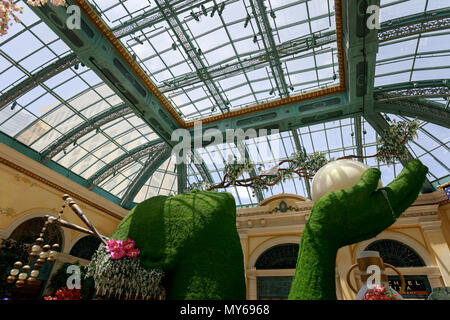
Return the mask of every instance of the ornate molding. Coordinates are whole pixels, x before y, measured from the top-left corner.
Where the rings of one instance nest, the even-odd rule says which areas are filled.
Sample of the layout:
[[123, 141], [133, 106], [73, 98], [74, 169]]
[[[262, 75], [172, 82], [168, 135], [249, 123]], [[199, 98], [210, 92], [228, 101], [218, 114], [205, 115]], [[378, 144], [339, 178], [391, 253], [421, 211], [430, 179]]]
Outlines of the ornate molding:
[[183, 127], [184, 123], [183, 119], [181, 117], [162, 94], [140, 66], [134, 59], [118, 38], [114, 34], [108, 26], [104, 23], [91, 6], [88, 1], [84, 0], [73, 0], [80, 8], [83, 13], [91, 22], [106, 39], [108, 39], [117, 54], [124, 59], [130, 68], [137, 76], [147, 88], [151, 92], [153, 93], [162, 105], [176, 121], [179, 125]]
[[276, 212], [284, 213], [289, 211], [293, 211], [296, 212], [301, 211], [296, 207], [292, 206], [288, 206], [284, 200], [282, 200], [279, 204], [279, 205], [280, 206], [276, 207], [267, 213], [269, 214], [278, 213]]
[[420, 224], [424, 231], [441, 231], [441, 226], [442, 222], [439, 220], [435, 220], [433, 221], [426, 221], [420, 222]]
[[84, 203], [92, 207], [113, 217], [119, 220], [123, 220], [123, 217], [95, 203], [79, 195], [75, 194], [69, 190], [42, 177], [14, 163], [1, 157], [0, 158], [0, 163], [9, 167], [36, 180], [54, 189], [59, 191], [63, 194], [69, 194], [73, 198], [79, 200]]
[[446, 85], [443, 84], [439, 86], [433, 85], [435, 86], [428, 86], [412, 88], [396, 89], [375, 93], [375, 99], [378, 101], [382, 101], [403, 98], [412, 98], [435, 97], [445, 97], [450, 96], [450, 88]]

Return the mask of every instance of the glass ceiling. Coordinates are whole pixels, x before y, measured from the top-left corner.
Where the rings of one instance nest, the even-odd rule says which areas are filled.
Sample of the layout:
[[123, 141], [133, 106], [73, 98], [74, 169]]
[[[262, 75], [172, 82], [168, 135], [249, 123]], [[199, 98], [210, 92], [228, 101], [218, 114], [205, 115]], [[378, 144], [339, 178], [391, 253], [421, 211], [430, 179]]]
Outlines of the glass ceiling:
[[[259, 35], [258, 24], [252, 16], [251, 0], [199, 1], [169, 1], [178, 18], [177, 25], [164, 19], [155, 1], [142, 0], [110, 1], [89, 0], [100, 15], [185, 121], [192, 120], [259, 103], [339, 83], [336, 40], [311, 47], [307, 41], [335, 34], [334, 0], [265, 1], [270, 26], [286, 84], [284, 89], [267, 58], [264, 39]], [[43, 155], [63, 138], [112, 110], [124, 109], [123, 114], [86, 133], [50, 159], [87, 181], [119, 159], [133, 156], [140, 147], [158, 140], [157, 134], [128, 108], [118, 95], [90, 69], [77, 64], [40, 83], [15, 100], [0, 108], [0, 131]], [[2, 96], [46, 67], [74, 52], [22, 1], [16, 1], [24, 10], [20, 22], [11, 26], [8, 34], [0, 37], [0, 92]], [[438, 79], [450, 79], [450, 29], [446, 29], [380, 42], [376, 65], [375, 86], [379, 87], [405, 82]], [[271, 136], [247, 140], [245, 144], [252, 160], [258, 163], [256, 172], [267, 169], [296, 151], [295, 134], [308, 153], [323, 151], [329, 159], [356, 153], [354, 119], [349, 118], [305, 127]], [[450, 163], [449, 156], [450, 133], [448, 129], [422, 121], [417, 140], [408, 146], [411, 153], [429, 167], [428, 179], [432, 182], [448, 179]], [[134, 198], [135, 203], [159, 194], [177, 194], [177, 180], [174, 159], [169, 158], [157, 169]], [[120, 200], [145, 165], [149, 155], [137, 157], [102, 180], [98, 186]], [[382, 1], [381, 23], [406, 16], [444, 8], [450, 11], [449, 2], [440, 0]], [[205, 162], [213, 183], [221, 182], [227, 154], [239, 155], [236, 145], [225, 144], [196, 150]], [[262, 194], [263, 198], [282, 192], [298, 194], [307, 197], [307, 187], [304, 180], [296, 178], [277, 185]], [[233, 194], [239, 206], [254, 205], [261, 201], [247, 187], [231, 187], [226, 190]], [[376, 131], [363, 120], [363, 153], [368, 156], [376, 153]], [[382, 181], [385, 185], [402, 170], [401, 163], [390, 166], [379, 164], [373, 159], [366, 159], [366, 164], [382, 169]], [[214, 90], [199, 78], [193, 59], [199, 59], [215, 85]], [[176, 35], [180, 32], [191, 39], [198, 56], [188, 54]], [[189, 185], [203, 180], [196, 166], [190, 163], [187, 172]], [[263, 145], [278, 147], [278, 155], [261, 153]], [[386, 115], [391, 119], [405, 119], [394, 115]], [[440, 98], [432, 100], [441, 103], [447, 102]], [[211, 163], [211, 157], [220, 160]]]

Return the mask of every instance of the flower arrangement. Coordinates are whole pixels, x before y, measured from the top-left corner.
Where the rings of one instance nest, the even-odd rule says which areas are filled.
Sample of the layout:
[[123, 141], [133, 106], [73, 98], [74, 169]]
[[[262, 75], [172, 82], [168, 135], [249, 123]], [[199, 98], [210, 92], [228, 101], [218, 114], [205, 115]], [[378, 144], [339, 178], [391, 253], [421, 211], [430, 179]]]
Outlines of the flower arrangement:
[[106, 247], [102, 243], [99, 248], [93, 256], [87, 270], [86, 277], [92, 277], [94, 281], [95, 285], [96, 294], [107, 298], [126, 299], [160, 299], [165, 296], [165, 290], [161, 286], [161, 281], [164, 275], [163, 271], [158, 269], [148, 269], [141, 265], [140, 259], [136, 259], [139, 252], [134, 246], [134, 241], [128, 239], [127, 241], [115, 240], [108, 240]]
[[4, 35], [7, 34], [10, 25], [12, 25], [12, 21], [19, 22], [21, 21], [18, 18], [17, 13], [22, 13], [23, 8], [19, 7], [13, 3], [13, 0], [0, 0], [0, 35]]
[[119, 239], [117, 240], [111, 239], [107, 241], [107, 245], [106, 250], [110, 255], [112, 259], [116, 260], [121, 259], [124, 257], [128, 257], [133, 259], [137, 257], [140, 251], [136, 248], [134, 248], [135, 244], [134, 240], [128, 239], [125, 241]]
[[386, 288], [385, 285], [376, 285], [372, 287], [374, 288], [368, 290], [365, 294], [362, 300], [399, 300], [398, 296], [390, 288]]
[[[23, 8], [18, 6], [13, 3], [13, 0], [0, 0], [0, 35], [6, 35], [10, 26], [12, 25], [12, 21], [19, 23], [20, 19], [18, 18], [17, 13], [23, 14]], [[31, 6], [40, 6], [44, 5], [49, 1], [45, 0], [28, 0], [27, 4]], [[56, 6], [66, 6], [66, 0], [50, 0], [51, 3]]]
[[44, 297], [44, 300], [80, 300], [81, 298], [81, 293], [79, 289], [69, 289], [66, 287], [62, 287], [62, 288], [56, 291], [55, 296], [48, 296]]

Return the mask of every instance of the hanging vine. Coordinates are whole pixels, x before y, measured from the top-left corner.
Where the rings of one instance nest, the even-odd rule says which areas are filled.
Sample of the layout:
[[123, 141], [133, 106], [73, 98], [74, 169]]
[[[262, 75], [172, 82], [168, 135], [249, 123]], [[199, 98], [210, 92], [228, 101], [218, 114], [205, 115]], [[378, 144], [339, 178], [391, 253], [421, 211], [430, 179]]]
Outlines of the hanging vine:
[[[212, 190], [226, 188], [232, 185], [234, 186], [251, 187], [255, 194], [255, 190], [266, 190], [280, 182], [288, 179], [292, 179], [295, 175], [309, 179], [313, 177], [318, 170], [329, 162], [334, 161], [334, 158], [327, 160], [324, 154], [320, 152], [316, 152], [312, 154], [307, 154], [305, 150], [301, 150], [292, 154], [290, 158], [281, 161], [269, 170], [258, 175], [247, 178], [240, 178], [246, 173], [250, 175], [256, 167], [247, 159], [240, 161], [234, 160], [233, 162], [225, 164], [223, 178], [221, 182], [215, 185], [208, 184], [203, 182], [192, 184], [189, 189]], [[350, 155], [339, 158], [335, 160], [347, 159], [359, 159], [376, 158], [378, 162], [383, 162], [389, 165], [399, 161], [408, 160], [409, 154], [406, 146], [407, 142], [412, 141], [417, 135], [419, 124], [419, 120], [407, 121], [398, 121], [393, 120], [391, 125], [385, 130], [381, 138], [377, 139], [377, 154], [366, 156]]]

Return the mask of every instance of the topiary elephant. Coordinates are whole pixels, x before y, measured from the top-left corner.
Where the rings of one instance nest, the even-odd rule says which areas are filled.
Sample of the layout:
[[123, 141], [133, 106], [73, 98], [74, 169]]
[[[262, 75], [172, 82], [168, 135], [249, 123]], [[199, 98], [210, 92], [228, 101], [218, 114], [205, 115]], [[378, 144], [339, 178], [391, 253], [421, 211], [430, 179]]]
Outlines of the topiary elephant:
[[113, 235], [113, 239], [133, 239], [140, 251], [139, 258], [144, 267], [162, 269], [165, 274], [164, 286], [167, 294], [166, 299], [237, 299], [242, 300], [246, 298], [245, 278], [243, 254], [236, 226], [236, 205], [233, 196], [227, 193], [201, 191], [195, 191], [190, 193], [182, 194], [173, 197], [157, 196], [149, 199], [137, 205], [122, 221]]
[[[137, 205], [122, 221], [113, 235], [114, 239], [133, 239], [141, 252], [139, 258], [144, 267], [163, 269], [166, 275], [164, 286], [167, 293], [167, 299], [245, 299], [246, 294], [243, 255], [239, 237], [236, 227], [236, 208], [234, 199], [231, 194], [225, 193], [196, 191], [171, 197], [159, 196], [151, 198]], [[323, 196], [315, 203], [302, 235], [295, 275], [292, 283], [289, 299], [336, 299], [335, 286], [335, 263], [337, 251], [340, 247], [372, 238], [394, 223], [401, 213], [414, 202], [424, 181], [427, 170], [417, 159], [408, 163], [397, 178], [384, 188], [376, 190], [380, 176], [379, 169], [368, 169], [362, 176], [359, 183], [352, 188], [331, 192]]]
[[381, 173], [378, 169], [372, 168], [365, 171], [359, 182], [353, 187], [328, 193], [321, 197], [314, 205], [307, 223], [302, 233], [296, 269], [289, 296], [291, 300], [336, 300], [335, 277], [335, 263], [337, 251], [341, 247], [373, 238], [394, 223], [399, 216], [415, 201], [424, 182], [428, 169], [419, 160], [415, 159], [407, 163], [400, 174], [386, 187], [376, 190]]

